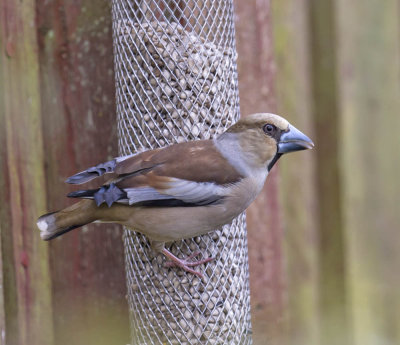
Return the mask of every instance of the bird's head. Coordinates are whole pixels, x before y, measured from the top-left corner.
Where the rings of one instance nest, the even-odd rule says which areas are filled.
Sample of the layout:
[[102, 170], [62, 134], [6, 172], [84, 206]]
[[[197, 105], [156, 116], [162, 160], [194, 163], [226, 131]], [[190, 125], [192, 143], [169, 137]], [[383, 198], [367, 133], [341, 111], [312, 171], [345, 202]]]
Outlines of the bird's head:
[[267, 166], [268, 172], [283, 154], [313, 148], [315, 144], [305, 135], [283, 118], [277, 115], [268, 113], [258, 113], [244, 117], [226, 131], [226, 136], [234, 136], [239, 142], [240, 147], [243, 153], [247, 158], [249, 164], [256, 166], [263, 167]]

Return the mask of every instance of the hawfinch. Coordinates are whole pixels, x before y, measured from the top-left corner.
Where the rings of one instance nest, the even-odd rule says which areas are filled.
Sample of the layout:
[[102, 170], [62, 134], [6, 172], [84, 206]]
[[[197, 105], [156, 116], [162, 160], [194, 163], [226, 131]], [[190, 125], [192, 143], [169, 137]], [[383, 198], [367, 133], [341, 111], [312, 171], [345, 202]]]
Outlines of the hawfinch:
[[209, 261], [214, 258], [192, 261], [198, 252], [185, 259], [179, 259], [164, 247], [164, 243], [197, 236], [219, 228], [230, 222], [247, 208], [260, 192], [270, 170], [282, 154], [311, 148], [315, 145], [311, 140], [282, 117], [267, 113], [259, 113], [242, 118], [225, 132], [211, 140], [201, 140], [182, 143], [117, 158], [90, 168], [68, 178], [66, 182], [72, 184], [82, 184], [105, 174], [110, 177], [101, 188], [72, 192], [67, 196], [82, 200], [60, 211], [41, 216], [37, 222], [43, 240], [51, 240], [71, 230], [93, 222], [118, 223], [145, 234], [150, 240], [154, 249], [163, 253], [170, 261], [167, 266], [176, 266], [201, 277], [201, 273], [190, 268]]

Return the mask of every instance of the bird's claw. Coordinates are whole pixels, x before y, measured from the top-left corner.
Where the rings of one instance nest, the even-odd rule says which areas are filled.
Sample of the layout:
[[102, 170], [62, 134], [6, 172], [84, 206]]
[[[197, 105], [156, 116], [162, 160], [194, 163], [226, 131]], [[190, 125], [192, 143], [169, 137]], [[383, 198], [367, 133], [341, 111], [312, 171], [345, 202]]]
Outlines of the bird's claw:
[[171, 253], [165, 249], [164, 248], [164, 253], [170, 260], [165, 263], [165, 267], [178, 267], [184, 270], [197, 276], [203, 280], [204, 276], [201, 272], [196, 271], [190, 267], [195, 267], [199, 265], [207, 263], [215, 259], [215, 258], [212, 257], [199, 260], [195, 261], [189, 261], [202, 253], [198, 251], [192, 254], [186, 258], [184, 259], [180, 259], [175, 256]]

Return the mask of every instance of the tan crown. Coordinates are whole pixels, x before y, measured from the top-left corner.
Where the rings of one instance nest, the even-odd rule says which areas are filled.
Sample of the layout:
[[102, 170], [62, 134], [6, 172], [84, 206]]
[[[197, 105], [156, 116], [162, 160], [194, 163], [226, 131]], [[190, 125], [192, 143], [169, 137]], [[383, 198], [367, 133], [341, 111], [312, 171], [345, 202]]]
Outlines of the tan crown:
[[270, 113], [255, 113], [242, 118], [235, 124], [228, 129], [227, 132], [234, 133], [241, 132], [247, 129], [260, 128], [261, 130], [263, 126], [268, 123], [272, 124], [283, 131], [287, 130], [289, 125], [288, 121], [280, 116]]

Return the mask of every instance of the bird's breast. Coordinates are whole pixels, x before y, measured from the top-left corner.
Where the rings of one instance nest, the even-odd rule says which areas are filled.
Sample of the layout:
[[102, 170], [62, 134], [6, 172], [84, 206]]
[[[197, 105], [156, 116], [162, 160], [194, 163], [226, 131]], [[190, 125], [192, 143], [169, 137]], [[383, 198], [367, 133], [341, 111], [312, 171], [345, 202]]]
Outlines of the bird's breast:
[[239, 214], [245, 210], [254, 200], [258, 195], [262, 189], [266, 178], [268, 173], [265, 169], [253, 175], [243, 179], [238, 183], [231, 187], [231, 190], [227, 199], [227, 208], [233, 210]]

